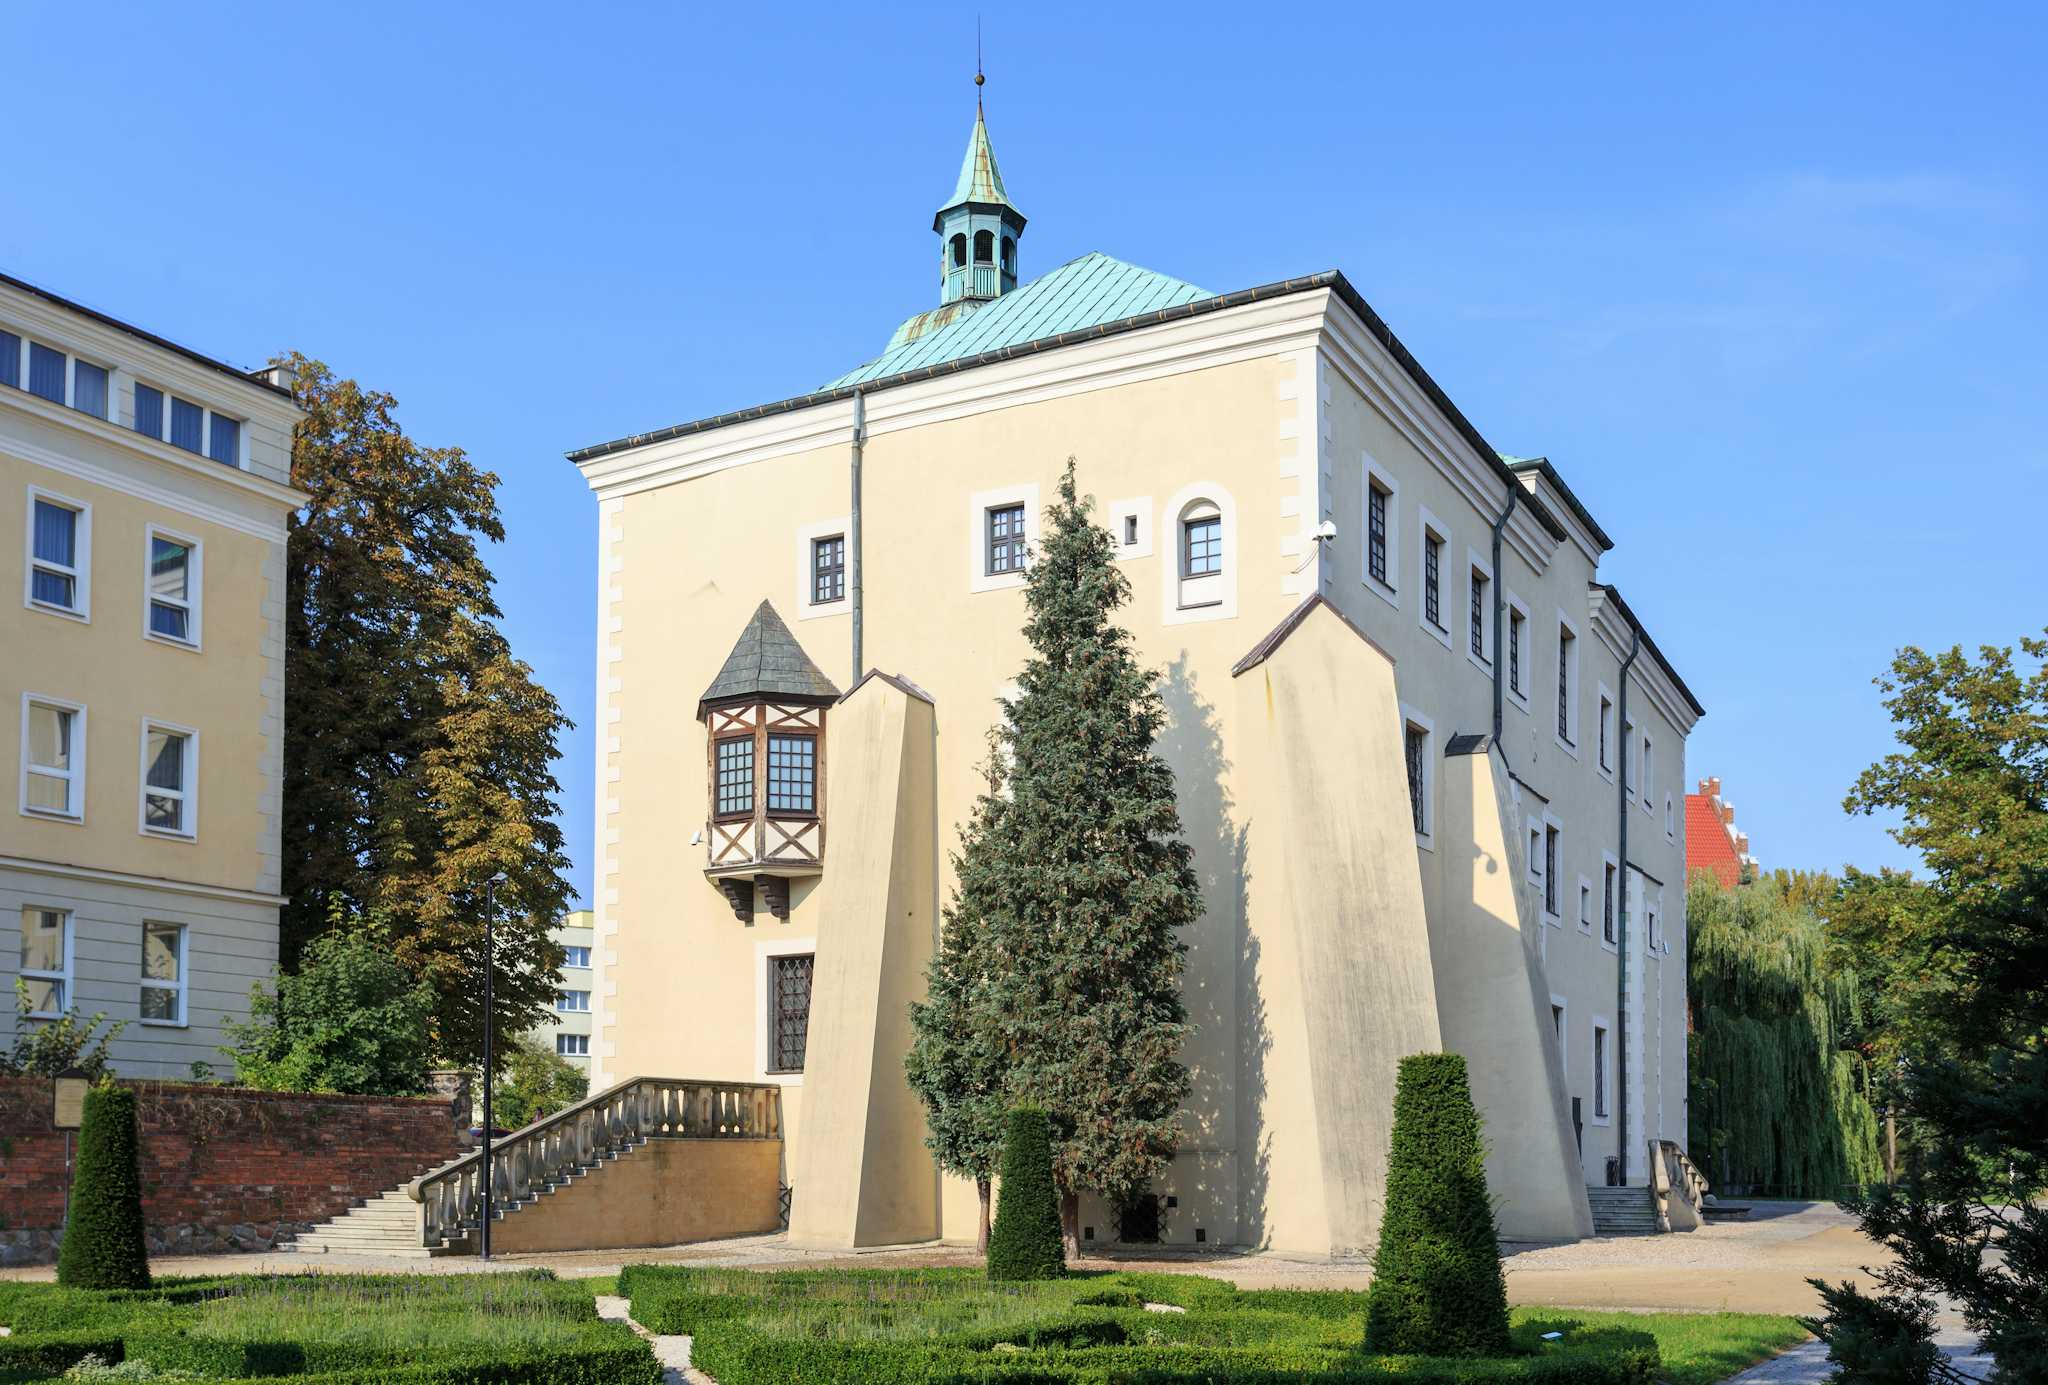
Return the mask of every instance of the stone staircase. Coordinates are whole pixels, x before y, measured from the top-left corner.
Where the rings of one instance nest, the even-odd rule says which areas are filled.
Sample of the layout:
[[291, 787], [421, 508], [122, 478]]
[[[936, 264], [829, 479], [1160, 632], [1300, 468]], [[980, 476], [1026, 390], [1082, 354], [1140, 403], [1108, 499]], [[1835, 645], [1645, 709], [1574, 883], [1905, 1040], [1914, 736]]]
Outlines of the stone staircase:
[[1596, 1235], [1604, 1237], [1657, 1234], [1660, 1230], [1652, 1189], [1646, 1186], [1620, 1187], [1588, 1186], [1587, 1191]]
[[445, 1244], [433, 1248], [423, 1245], [419, 1229], [419, 1205], [409, 1197], [403, 1184], [302, 1233], [284, 1249], [300, 1254], [342, 1254], [388, 1256], [419, 1259], [459, 1252]]

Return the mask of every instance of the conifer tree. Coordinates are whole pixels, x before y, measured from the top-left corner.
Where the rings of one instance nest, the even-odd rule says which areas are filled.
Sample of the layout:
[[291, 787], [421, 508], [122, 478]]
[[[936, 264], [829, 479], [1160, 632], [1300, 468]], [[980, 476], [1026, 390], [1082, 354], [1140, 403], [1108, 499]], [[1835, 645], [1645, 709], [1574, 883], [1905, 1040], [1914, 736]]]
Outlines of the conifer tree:
[[988, 923], [997, 906], [988, 857], [1000, 847], [1002, 809], [1000, 736], [991, 732], [986, 792], [978, 798], [954, 859], [955, 889], [945, 913], [942, 944], [927, 966], [927, 999], [910, 1006], [914, 1040], [905, 1060], [907, 1082], [926, 1107], [927, 1143], [941, 1169], [975, 1181], [979, 1200], [977, 1250], [985, 1254], [989, 1246], [991, 1186], [1003, 1150], [1009, 1065], [992, 1008], [995, 993], [989, 970]]
[[136, 1289], [150, 1286], [139, 1158], [139, 1137], [136, 1093], [104, 1081], [92, 1087], [86, 1095], [71, 1201], [56, 1274], [60, 1286], [84, 1289]]
[[1178, 1143], [1177, 1113], [1191, 1083], [1179, 1054], [1191, 1031], [1180, 991], [1185, 948], [1178, 931], [1198, 917], [1201, 906], [1189, 848], [1183, 840], [1171, 769], [1152, 750], [1165, 718], [1157, 675], [1137, 660], [1131, 635], [1113, 617], [1130, 599], [1129, 583], [1113, 562], [1110, 535], [1089, 519], [1093, 501], [1079, 497], [1070, 460], [1026, 581], [1027, 637], [1033, 651], [1018, 679], [1019, 695], [1007, 701], [1008, 796], [974, 888], [989, 902], [985, 917], [995, 1031], [1010, 1064], [1009, 1095], [1046, 1109], [1054, 1135], [1054, 1170], [1068, 1255], [1078, 1254], [1078, 1194], [1089, 1189], [1114, 1202], [1135, 1192], [1164, 1168]]

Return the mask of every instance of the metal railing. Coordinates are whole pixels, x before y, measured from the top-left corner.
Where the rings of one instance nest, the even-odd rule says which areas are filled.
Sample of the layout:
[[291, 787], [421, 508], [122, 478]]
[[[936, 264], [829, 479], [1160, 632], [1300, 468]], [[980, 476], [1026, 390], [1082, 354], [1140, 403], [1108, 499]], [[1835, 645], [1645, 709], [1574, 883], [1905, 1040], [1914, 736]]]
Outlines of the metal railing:
[[[774, 1085], [663, 1078], [632, 1078], [533, 1123], [492, 1143], [492, 1194], [501, 1215], [580, 1170], [649, 1138], [766, 1139], [781, 1136], [780, 1088]], [[411, 1181], [405, 1192], [418, 1205], [420, 1245], [431, 1248], [477, 1229], [482, 1211], [483, 1155], [479, 1148]]]

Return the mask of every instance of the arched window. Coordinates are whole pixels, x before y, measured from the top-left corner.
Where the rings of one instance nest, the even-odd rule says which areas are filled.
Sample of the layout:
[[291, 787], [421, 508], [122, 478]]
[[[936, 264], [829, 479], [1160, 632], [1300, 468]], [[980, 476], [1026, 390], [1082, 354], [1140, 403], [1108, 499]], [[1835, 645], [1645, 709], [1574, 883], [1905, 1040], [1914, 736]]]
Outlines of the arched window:
[[1215, 605], [1221, 603], [1225, 561], [1223, 519], [1218, 505], [1207, 498], [1199, 498], [1184, 505], [1178, 517], [1179, 607], [1185, 609]]
[[977, 264], [993, 263], [994, 255], [994, 234], [986, 229], [976, 233], [974, 239], [974, 257]]
[[1015, 240], [1005, 235], [1002, 242], [1002, 270], [1014, 276], [1016, 267], [1015, 258]]
[[967, 242], [965, 234], [956, 234], [951, 238], [952, 262], [955, 268], [964, 267], [967, 262]]

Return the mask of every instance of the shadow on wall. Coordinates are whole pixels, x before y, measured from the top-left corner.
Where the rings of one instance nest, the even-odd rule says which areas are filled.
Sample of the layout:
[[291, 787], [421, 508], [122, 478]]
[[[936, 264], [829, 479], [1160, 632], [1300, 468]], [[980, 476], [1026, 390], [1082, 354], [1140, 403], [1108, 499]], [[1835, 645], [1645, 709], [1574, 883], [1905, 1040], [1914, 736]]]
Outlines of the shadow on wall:
[[[1190, 935], [1186, 991], [1189, 1020], [1196, 1026], [1198, 1055], [1189, 1057], [1194, 1079], [1188, 1102], [1186, 1146], [1217, 1152], [1176, 1169], [1176, 1183], [1184, 1193], [1210, 1206], [1235, 1206], [1237, 1244], [1262, 1245], [1265, 1238], [1269, 1138], [1262, 1128], [1266, 1056], [1272, 1044], [1258, 975], [1259, 947], [1248, 926], [1248, 827], [1237, 823], [1228, 777], [1230, 771], [1213, 705], [1199, 692], [1185, 651], [1167, 667], [1160, 689], [1167, 718], [1154, 749], [1174, 769], [1183, 834], [1191, 847], [1205, 914]], [[1206, 1068], [1198, 1059], [1203, 1052], [1217, 1055]]]

